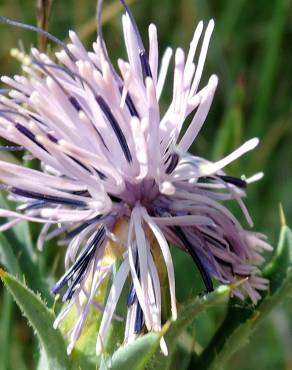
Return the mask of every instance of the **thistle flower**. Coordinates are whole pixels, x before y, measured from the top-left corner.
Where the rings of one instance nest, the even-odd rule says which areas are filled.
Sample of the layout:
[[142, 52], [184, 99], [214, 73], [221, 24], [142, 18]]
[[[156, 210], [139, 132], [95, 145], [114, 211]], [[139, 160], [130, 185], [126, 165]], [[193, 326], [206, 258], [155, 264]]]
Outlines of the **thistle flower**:
[[[198, 23], [187, 54], [180, 47], [175, 51], [172, 100], [166, 112], [162, 114], [159, 103], [173, 51], [168, 47], [159, 64], [156, 26], [149, 25], [149, 51], [145, 50], [133, 16], [123, 0], [125, 11], [122, 21], [128, 61], [118, 60], [119, 71], [115, 70], [108, 57], [105, 44], [100, 31], [92, 52], [87, 52], [74, 32], [69, 32], [71, 43], [65, 45], [50, 35], [62, 48], [56, 55], [57, 63], [35, 49], [31, 49], [31, 62], [23, 67], [25, 75], [1, 78], [11, 89], [0, 97], [0, 135], [14, 145], [6, 150], [26, 150], [41, 162], [40, 171], [1, 161], [0, 179], [12, 199], [18, 203], [16, 211], [1, 209], [0, 216], [11, 219], [1, 227], [1, 232], [24, 220], [44, 224], [37, 243], [41, 250], [45, 241], [61, 235], [68, 246], [65, 261], [66, 272], [51, 290], [55, 294], [63, 293], [63, 301], [67, 303], [55, 322], [56, 328], [75, 305], [78, 312], [77, 320], [70, 333], [69, 354], [79, 337], [91, 306], [95, 306], [103, 312], [97, 339], [97, 354], [101, 350], [125, 281], [130, 280], [125, 336], [125, 343], [131, 342], [146, 326], [148, 331], [161, 331], [161, 283], [155, 253], [162, 256], [166, 267], [173, 320], [177, 318], [174, 271], [169, 242], [190, 255], [199, 271], [208, 293], [213, 290], [213, 278], [226, 285], [242, 281], [232, 293], [243, 299], [247, 295], [255, 305], [260, 298], [259, 290], [267, 289], [268, 282], [260, 276], [258, 266], [263, 262], [262, 251], [270, 248], [263, 235], [245, 230], [223, 204], [231, 200], [238, 202], [249, 224], [253, 224], [243, 202], [244, 190], [248, 184], [260, 178], [261, 174], [248, 178], [237, 178], [226, 175], [222, 168], [257, 146], [258, 138], [251, 139], [226, 157], [214, 163], [191, 154], [188, 150], [198, 134], [207, 116], [218, 82], [216, 74], [211, 76], [206, 86], [199, 87], [208, 47], [214, 25], [213, 19], [209, 22], [203, 35], [203, 22]], [[107, 250], [109, 241], [122, 261], [113, 279], [104, 307], [96, 303], [95, 297], [102, 283], [113, 274], [115, 259], [107, 259]], [[192, 115], [191, 123], [183, 129], [184, 120]], [[198, 58], [194, 61], [201, 38], [202, 42]], [[162, 339], [161, 348], [166, 353], [167, 349]], [[123, 228], [124, 238], [116, 231]]]

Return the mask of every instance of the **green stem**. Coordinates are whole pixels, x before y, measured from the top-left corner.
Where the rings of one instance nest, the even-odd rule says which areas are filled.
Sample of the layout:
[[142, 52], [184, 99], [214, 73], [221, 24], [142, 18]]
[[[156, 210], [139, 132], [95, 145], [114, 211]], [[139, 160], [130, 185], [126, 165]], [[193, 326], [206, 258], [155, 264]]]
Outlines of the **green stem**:
[[274, 82], [277, 76], [277, 71], [279, 71], [278, 65], [280, 60], [279, 56], [281, 53], [280, 48], [285, 24], [289, 11], [288, 13], [289, 0], [279, 0], [274, 2], [275, 5], [273, 11], [274, 16], [270, 24], [270, 27], [263, 55], [261, 55], [262, 62], [261, 71], [262, 71], [258, 88], [257, 100], [251, 121], [252, 134], [257, 134], [261, 132], [269, 111], [269, 106], [271, 103], [271, 98], [274, 93], [273, 88]]
[[[217, 331], [206, 349], [200, 357], [192, 359], [189, 369], [190, 367], [190, 370], [195, 363], [198, 369], [206, 369], [211, 370], [213, 367], [218, 365], [218, 362], [222, 362], [227, 360], [226, 355], [224, 348], [226, 343], [226, 339], [232, 334], [238, 325], [238, 321], [234, 318], [234, 320], [230, 320], [231, 314], [232, 309], [229, 309], [225, 319]], [[237, 349], [229, 348], [229, 351], [233, 353]], [[239, 344], [234, 341], [233, 340], [233, 344], [237, 346]], [[220, 361], [218, 361], [218, 356], [220, 356]]]
[[1, 345], [1, 353], [0, 370], [7, 370], [9, 364], [11, 344], [11, 334], [12, 330], [11, 329], [13, 314], [13, 300], [10, 294], [7, 290], [4, 290], [3, 295], [3, 303], [2, 308], [0, 329], [1, 337], [0, 341]]

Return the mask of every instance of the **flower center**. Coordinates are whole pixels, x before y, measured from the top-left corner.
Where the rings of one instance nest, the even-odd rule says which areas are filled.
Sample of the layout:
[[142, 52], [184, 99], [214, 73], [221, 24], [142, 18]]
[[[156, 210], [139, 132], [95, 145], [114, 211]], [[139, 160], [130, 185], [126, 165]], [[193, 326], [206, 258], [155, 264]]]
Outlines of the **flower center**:
[[131, 210], [135, 205], [139, 204], [145, 207], [149, 212], [154, 201], [160, 194], [159, 188], [154, 179], [148, 179], [136, 184], [128, 182], [126, 184], [126, 189], [122, 194], [117, 197], [125, 202]]

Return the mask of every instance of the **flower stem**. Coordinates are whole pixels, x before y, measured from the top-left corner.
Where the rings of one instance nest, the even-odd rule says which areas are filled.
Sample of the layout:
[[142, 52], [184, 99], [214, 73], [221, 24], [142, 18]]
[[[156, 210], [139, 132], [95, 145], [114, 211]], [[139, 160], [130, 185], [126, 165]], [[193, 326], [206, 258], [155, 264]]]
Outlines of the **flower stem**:
[[1, 336], [0, 340], [1, 346], [1, 353], [0, 370], [7, 370], [9, 362], [11, 345], [11, 335], [12, 331], [11, 327], [13, 315], [13, 301], [11, 296], [9, 292], [4, 289], [3, 295], [2, 312], [1, 316], [0, 330]]

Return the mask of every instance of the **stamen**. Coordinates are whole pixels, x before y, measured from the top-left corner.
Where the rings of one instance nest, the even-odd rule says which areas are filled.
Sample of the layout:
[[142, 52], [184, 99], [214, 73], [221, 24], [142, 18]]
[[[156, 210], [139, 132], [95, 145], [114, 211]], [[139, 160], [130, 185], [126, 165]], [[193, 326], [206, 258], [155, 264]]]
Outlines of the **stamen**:
[[1, 116], [2, 116], [11, 122], [14, 122], [12, 121], [7, 117], [6, 113], [13, 115], [15, 115], [23, 118], [26, 119], [28, 118], [28, 116], [18, 111], [10, 109], [1, 109], [0, 112]]
[[124, 0], [120, 0], [125, 9], [125, 10], [129, 17], [135, 33], [137, 40], [138, 43], [140, 60], [143, 73], [143, 78], [150, 77], [152, 78], [152, 75], [150, 66], [148, 56], [144, 47], [141, 36], [136, 23], [133, 15], [130, 9], [127, 4]]
[[[132, 117], [136, 117], [135, 116], [139, 118], [139, 116], [135, 106], [131, 97], [128, 92], [126, 95], [125, 101], [128, 108]], [[123, 86], [120, 86], [119, 88], [121, 95], [123, 92]]]
[[47, 202], [52, 203], [67, 205], [73, 206], [76, 207], [86, 207], [86, 202], [79, 200], [71, 199], [43, 194], [28, 191], [17, 188], [11, 188], [10, 191], [12, 193], [22, 197], [35, 199]]
[[248, 183], [246, 180], [236, 177], [225, 175], [217, 175], [213, 177], [211, 176], [203, 176], [198, 179], [200, 179], [214, 181], [216, 181], [216, 178], [218, 178], [226, 182], [236, 186], [239, 188], [246, 188], [248, 184]]
[[8, 94], [10, 91], [10, 89], [6, 88], [1, 88], [0, 90], [0, 94]]
[[[103, 42], [102, 25], [102, 10], [103, 0], [98, 0], [96, 13], [97, 23], [98, 36], [100, 43], [102, 53], [105, 60], [107, 61], [113, 75], [119, 86], [120, 91], [122, 94], [123, 87], [123, 83], [120, 78], [118, 74], [116, 72], [109, 58]], [[126, 103], [130, 112], [131, 115], [139, 118], [139, 116], [135, 106], [129, 93], [127, 93], [126, 98]]]
[[[32, 64], [34, 64], [38, 66], [44, 71], [46, 75], [50, 76], [54, 82], [58, 85], [61, 90], [68, 98], [68, 99], [73, 106], [78, 112], [82, 110], [82, 108], [80, 104], [77, 99], [73, 96], [70, 96], [69, 94], [63, 86], [56, 77], [52, 73], [47, 70], [46, 66], [51, 67], [55, 66], [48, 63], [48, 64], [42, 62], [36, 61], [38, 60], [33, 60]], [[64, 67], [64, 69], [61, 68], [63, 67], [57, 66], [60, 67], [65, 73], [67, 72]]]
[[50, 204], [49, 202], [45, 201], [35, 201], [28, 204], [23, 204], [17, 207], [16, 210], [19, 211], [26, 211], [36, 209], [42, 208]]
[[[44, 74], [50, 77], [59, 87], [66, 96], [70, 95], [66, 91], [63, 86], [58, 80], [51, 72], [47, 70], [46, 66], [50, 67], [51, 66], [49, 63], [47, 64], [43, 62], [39, 62], [38, 60], [34, 59], [32, 62], [33, 65], [37, 65], [40, 69], [44, 71]], [[68, 97], [68, 98], [71, 103], [70, 97]]]
[[137, 301], [136, 315], [134, 329], [134, 333], [136, 334], [140, 334], [144, 325], [144, 315], [140, 304]]
[[146, 77], [148, 77], [152, 78], [151, 68], [150, 67], [148, 57], [145, 50], [143, 50], [139, 52], [141, 65], [143, 73], [144, 81]]
[[0, 146], [0, 151], [7, 152], [14, 152], [27, 150], [22, 146]]
[[114, 195], [110, 194], [108, 194], [111, 200], [114, 202], [120, 203], [122, 200], [122, 199]]
[[99, 221], [102, 217], [102, 215], [99, 215], [95, 217], [89, 220], [88, 220], [77, 227], [69, 232], [68, 231], [64, 240], [63, 238], [63, 242], [69, 241], [70, 240], [74, 237], [82, 232], [85, 228], [94, 223]]
[[131, 284], [130, 289], [127, 300], [127, 305], [130, 306], [134, 304], [137, 299], [136, 291], [132, 283]]
[[121, 147], [128, 162], [132, 162], [132, 156], [125, 137], [118, 123], [112, 113], [109, 107], [105, 101], [102, 97], [103, 96], [96, 96], [96, 100], [100, 107], [110, 124], [114, 132], [115, 133]]
[[224, 175], [218, 175], [219, 178], [228, 183], [230, 183], [240, 188], [246, 188], [247, 186], [247, 182], [244, 180], [236, 177]]
[[15, 125], [16, 129], [22, 133], [24, 135], [38, 146], [44, 150], [47, 151], [44, 146], [37, 141], [34, 134], [28, 129], [26, 127], [19, 123], [16, 123]]
[[259, 139], [258, 138], [254, 138], [249, 140], [242, 145], [224, 158], [214, 163], [203, 164], [201, 167], [201, 173], [205, 175], [209, 175], [215, 173], [221, 169], [237, 159], [246, 153], [254, 149], [259, 143]]
[[172, 229], [179, 238], [181, 240], [193, 259], [198, 268], [204, 283], [207, 290], [207, 292], [211, 292], [214, 290], [212, 280], [208, 272], [205, 268], [203, 264], [197, 254], [194, 247], [190, 242], [180, 227], [176, 226], [175, 225]]
[[[135, 290], [133, 282], [132, 282], [130, 286], [130, 289], [128, 297], [127, 302], [128, 307], [134, 305], [132, 304], [136, 303], [136, 314], [134, 328], [134, 332], [135, 334], [139, 334], [142, 330], [144, 323], [144, 316], [143, 311], [139, 302], [137, 298], [136, 290]], [[138, 253], [136, 253], [135, 260], [135, 268], [138, 278], [139, 280], [140, 278], [140, 269], [138, 257]]]
[[173, 172], [177, 165], [179, 161], [179, 155], [175, 153], [172, 153], [170, 156], [170, 162], [166, 170], [166, 174], [171, 174]]
[[[136, 290], [135, 290], [133, 282], [132, 282], [130, 286], [130, 289], [127, 301], [127, 305], [130, 306], [134, 304], [136, 302], [137, 298]], [[138, 253], [136, 251], [135, 260], [135, 268], [138, 278], [139, 280], [140, 278], [140, 270], [138, 257]]]
[[48, 133], [47, 136], [53, 143], [58, 143], [58, 139], [54, 136], [52, 134]]
[[[226, 245], [219, 240], [213, 236], [201, 230], [200, 232], [205, 240], [211, 244], [213, 244], [217, 247], [221, 249], [226, 249]], [[225, 242], [229, 245], [228, 241]], [[230, 248], [231, 249], [233, 249], [231, 245]]]
[[71, 267], [56, 284], [52, 290], [52, 294], [57, 294], [71, 279], [71, 285], [65, 293], [63, 297], [63, 301], [70, 300], [84, 277], [84, 274], [96, 251], [98, 247], [100, 247], [104, 241], [105, 237], [105, 230], [104, 226], [101, 226], [91, 241], [80, 255], [75, 263]]
[[73, 96], [71, 96], [70, 95], [69, 100], [74, 107], [78, 112], [82, 110], [82, 108], [80, 104], [77, 99]]
[[117, 75], [113, 66], [109, 58], [103, 42], [102, 23], [102, 14], [103, 4], [103, 0], [98, 0], [97, 3], [96, 14], [97, 28], [97, 32], [100, 45], [103, 57], [107, 61], [114, 76], [117, 78]]
[[[121, 147], [128, 162], [132, 162], [132, 156], [125, 137], [118, 123], [112, 113], [109, 107], [105, 101], [100, 95], [96, 95], [96, 93], [92, 85], [84, 78], [77, 73], [71, 71], [64, 67], [59, 66], [51, 64], [42, 63], [37, 61], [36, 64], [48, 67], [62, 70], [73, 78], [75, 77], [79, 79], [87, 85], [90, 89], [95, 97], [96, 100], [109, 122], [116, 135]], [[71, 95], [68, 99], [72, 99]]]
[[9, 25], [25, 29], [44, 35], [44, 36], [64, 49], [68, 56], [74, 61], [76, 61], [76, 59], [72, 53], [71, 53], [66, 44], [48, 32], [38, 27], [30, 25], [17, 21], [8, 18], [3, 16], [0, 16], [0, 23]]

